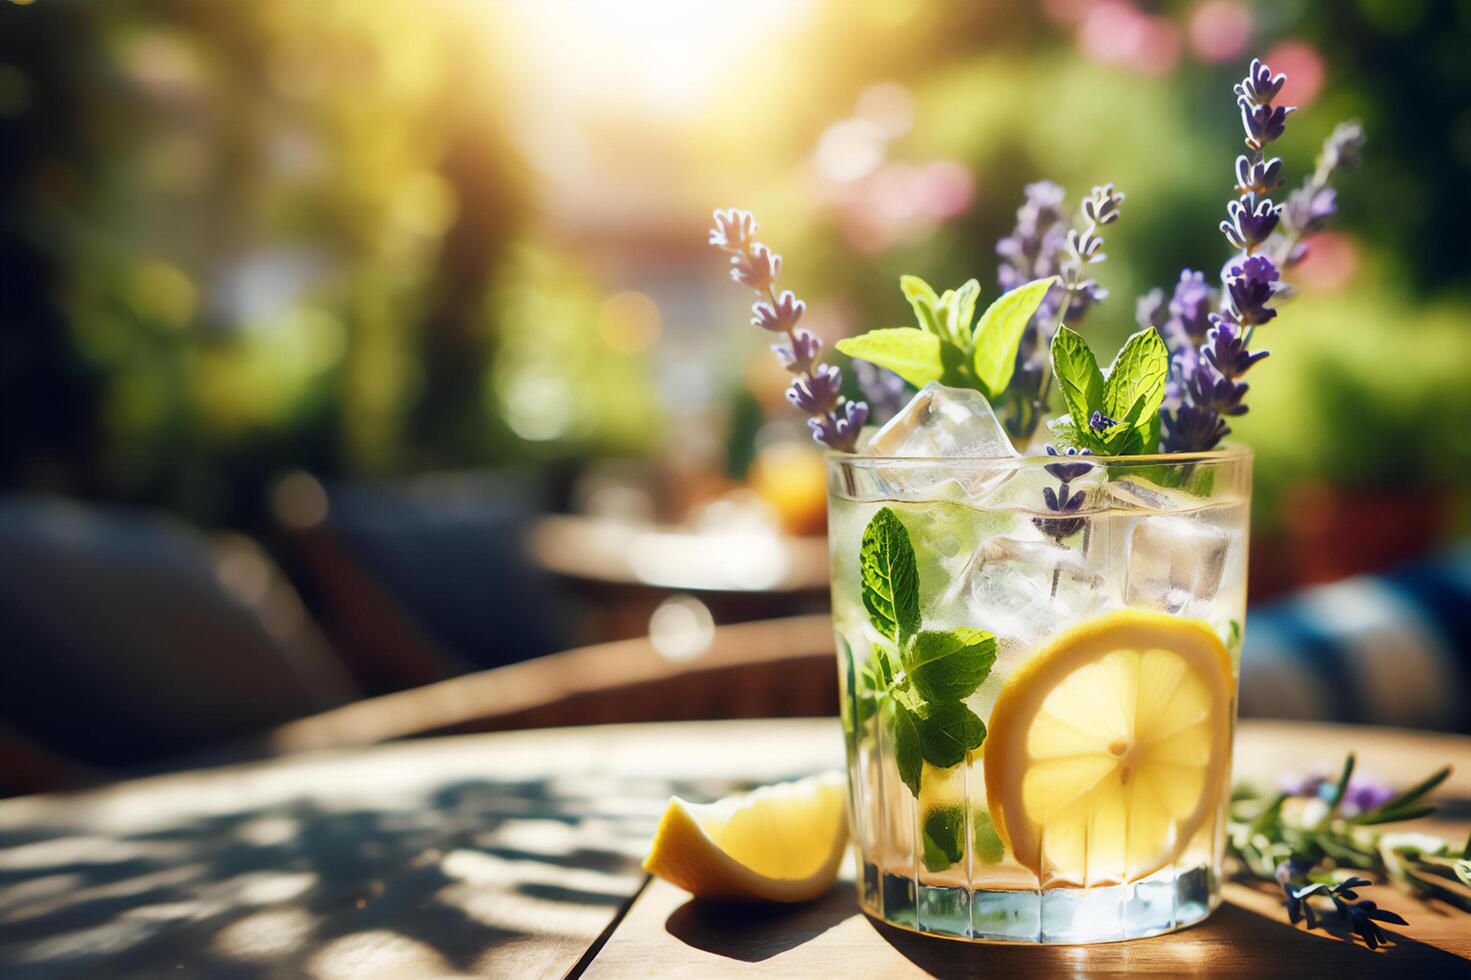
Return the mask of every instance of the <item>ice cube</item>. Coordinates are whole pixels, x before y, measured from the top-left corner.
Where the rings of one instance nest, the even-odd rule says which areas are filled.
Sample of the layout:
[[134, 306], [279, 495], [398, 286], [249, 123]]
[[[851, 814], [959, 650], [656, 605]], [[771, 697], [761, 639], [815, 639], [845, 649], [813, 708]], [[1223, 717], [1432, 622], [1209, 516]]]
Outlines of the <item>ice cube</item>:
[[1230, 546], [1230, 535], [1219, 527], [1191, 516], [1152, 515], [1137, 518], [1128, 538], [1126, 553], [1125, 600], [1131, 606], [1159, 609], [1171, 613], [1190, 613], [1197, 604], [1204, 604], [1214, 597], [1220, 585]]
[[1015, 458], [1019, 455], [985, 397], [975, 390], [951, 388], [932, 381], [919, 391], [909, 403], [869, 441], [869, 452], [878, 455], [901, 457]]
[[963, 624], [996, 632], [1003, 656], [1023, 653], [1042, 640], [1079, 619], [1120, 603], [1119, 591], [1104, 574], [1110, 548], [1107, 522], [1091, 518], [1089, 532], [1073, 546], [1063, 546], [1041, 536], [1000, 536], [989, 539], [976, 551], [965, 571], [953, 581], [947, 605], [954, 610], [958, 598], [964, 605]]

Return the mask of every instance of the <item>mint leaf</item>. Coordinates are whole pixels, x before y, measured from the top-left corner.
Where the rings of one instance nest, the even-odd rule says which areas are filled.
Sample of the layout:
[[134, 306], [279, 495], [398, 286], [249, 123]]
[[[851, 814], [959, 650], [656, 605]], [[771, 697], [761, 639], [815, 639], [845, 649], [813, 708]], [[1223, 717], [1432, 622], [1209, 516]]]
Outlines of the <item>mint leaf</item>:
[[936, 310], [944, 338], [962, 351], [969, 349], [972, 343], [971, 325], [974, 320], [975, 310], [981, 289], [976, 279], [970, 279], [957, 290], [947, 290], [941, 297]]
[[966, 753], [980, 747], [986, 735], [985, 725], [969, 708], [958, 702], [928, 704], [924, 714], [916, 717], [920, 752], [923, 759], [937, 768], [950, 768], [964, 760]]
[[914, 796], [918, 797], [923, 763], [918, 717], [896, 698], [892, 703], [894, 722], [893, 726], [895, 759], [901, 779]]
[[927, 701], [959, 701], [974, 692], [987, 677], [996, 659], [996, 639], [993, 633], [967, 628], [958, 628], [950, 632], [924, 631], [917, 633], [909, 649], [906, 669], [916, 688]]
[[1157, 420], [1169, 367], [1169, 355], [1164, 341], [1153, 327], [1147, 327], [1129, 337], [1109, 368], [1102, 395], [1104, 415], [1132, 428], [1143, 429]]
[[994, 820], [988, 811], [981, 810], [973, 814], [973, 844], [975, 857], [986, 865], [997, 865], [1004, 857], [1004, 845], [995, 827]]
[[901, 290], [910, 303], [920, 327], [925, 331], [937, 337], [944, 336], [938, 312], [940, 300], [931, 286], [922, 278], [911, 275], [902, 275], [899, 280]]
[[915, 554], [906, 529], [893, 510], [885, 506], [875, 514], [865, 529], [860, 550], [860, 565], [863, 601], [874, 626], [882, 635], [902, 645], [919, 630], [920, 622], [918, 576]]
[[964, 809], [957, 805], [932, 809], [925, 817], [922, 827], [923, 861], [926, 869], [932, 872], [942, 871], [963, 859], [964, 833]]
[[984, 312], [974, 332], [972, 366], [974, 375], [988, 398], [994, 400], [1008, 387], [1014, 371], [1018, 346], [1027, 325], [1057, 278], [1051, 277], [1025, 284], [1001, 296]]
[[910, 327], [876, 329], [855, 337], [838, 340], [835, 349], [851, 357], [867, 361], [897, 374], [906, 381], [918, 387], [946, 377], [946, 369], [941, 340], [937, 334]]
[[1105, 382], [1095, 357], [1081, 336], [1066, 326], [1059, 326], [1051, 345], [1051, 355], [1054, 375], [1079, 439], [1088, 440], [1090, 415], [1095, 411], [1102, 411], [1103, 395]]

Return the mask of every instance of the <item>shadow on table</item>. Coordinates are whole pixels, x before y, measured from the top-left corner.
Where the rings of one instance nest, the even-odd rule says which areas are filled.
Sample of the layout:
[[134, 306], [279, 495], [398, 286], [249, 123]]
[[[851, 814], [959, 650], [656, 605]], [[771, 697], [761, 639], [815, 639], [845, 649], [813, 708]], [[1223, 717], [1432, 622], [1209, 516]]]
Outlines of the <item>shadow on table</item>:
[[666, 921], [666, 931], [689, 946], [717, 955], [749, 962], [760, 962], [810, 941], [858, 912], [851, 882], [841, 882], [819, 899], [793, 906], [749, 904], [692, 899], [675, 910]]
[[0, 830], [0, 976], [13, 977], [178, 974], [243, 977], [317, 974], [452, 974], [496, 970], [495, 950], [512, 946], [523, 964], [532, 956], [578, 956], [644, 882], [637, 860], [671, 786], [661, 781], [624, 808], [623, 816], [597, 815], [602, 787], [473, 779], [430, 788], [377, 807], [337, 808], [303, 795], [255, 810], [184, 817], [146, 833], [108, 835], [90, 828], [85, 817], [69, 828]]

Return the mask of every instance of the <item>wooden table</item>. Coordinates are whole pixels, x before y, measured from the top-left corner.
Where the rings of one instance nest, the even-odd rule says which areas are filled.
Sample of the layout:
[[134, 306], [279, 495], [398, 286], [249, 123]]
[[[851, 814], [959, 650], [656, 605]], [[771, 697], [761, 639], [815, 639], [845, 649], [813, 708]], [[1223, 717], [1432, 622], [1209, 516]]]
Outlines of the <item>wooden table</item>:
[[[712, 909], [639, 872], [639, 862], [667, 795], [711, 798], [742, 782], [774, 780], [840, 764], [843, 749], [835, 720], [780, 720], [613, 726], [454, 737], [297, 755], [258, 763], [149, 778], [77, 794], [0, 801], [0, 976], [572, 976], [1077, 975], [1135, 972], [1268, 976], [1471, 974], [1471, 918], [1383, 889], [1369, 889], [1410, 919], [1390, 947], [1375, 953], [1340, 936], [1290, 927], [1271, 893], [1243, 884], [1228, 885], [1225, 905], [1203, 924], [1170, 936], [1095, 947], [996, 947], [917, 937], [875, 924], [858, 913], [850, 885], [842, 884], [816, 903], [793, 909]], [[1286, 723], [1243, 723], [1238, 746], [1239, 773], [1256, 778], [1334, 767], [1347, 746], [1359, 752], [1361, 771], [1404, 782], [1450, 760], [1458, 769], [1438, 794], [1452, 814], [1434, 829], [1464, 835], [1471, 824], [1471, 741], [1462, 737]]]

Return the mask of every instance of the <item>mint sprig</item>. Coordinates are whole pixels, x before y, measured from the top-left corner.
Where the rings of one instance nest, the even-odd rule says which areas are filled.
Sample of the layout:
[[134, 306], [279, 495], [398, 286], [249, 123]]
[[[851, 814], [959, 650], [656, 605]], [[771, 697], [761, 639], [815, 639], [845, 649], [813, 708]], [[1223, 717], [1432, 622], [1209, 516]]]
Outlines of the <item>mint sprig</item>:
[[927, 282], [917, 276], [902, 276], [900, 287], [909, 302], [920, 326], [880, 329], [836, 342], [838, 351], [887, 369], [919, 388], [935, 380], [949, 386], [978, 390], [990, 400], [997, 400], [1010, 384], [1015, 367], [1018, 347], [1027, 325], [1058, 278], [1051, 277], [1024, 284], [1008, 292], [991, 304], [972, 327], [981, 286], [973, 278], [957, 289], [938, 294]]
[[1057, 441], [1100, 455], [1113, 456], [1155, 453], [1159, 442], [1159, 410], [1164, 398], [1170, 358], [1164, 341], [1151, 326], [1130, 336], [1106, 372], [1100, 371], [1094, 354], [1080, 335], [1065, 326], [1060, 326], [1052, 341], [1051, 350], [1054, 374], [1068, 414], [1047, 423]]
[[865, 529], [859, 553], [864, 604], [874, 628], [895, 646], [875, 645], [869, 662], [859, 671], [855, 723], [860, 725], [882, 711], [894, 740], [896, 762], [902, 781], [918, 797], [924, 762], [942, 770], [955, 766], [983, 744], [986, 726], [963, 702], [986, 680], [996, 659], [996, 637], [988, 631], [964, 627], [946, 631], [921, 629], [918, 563], [906, 528], [893, 510], [885, 506], [876, 513]]

